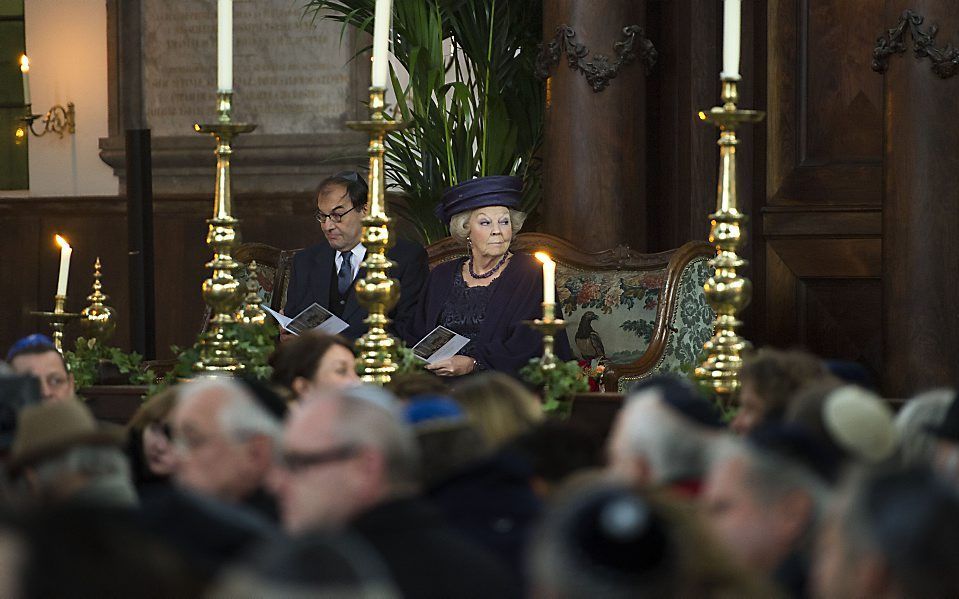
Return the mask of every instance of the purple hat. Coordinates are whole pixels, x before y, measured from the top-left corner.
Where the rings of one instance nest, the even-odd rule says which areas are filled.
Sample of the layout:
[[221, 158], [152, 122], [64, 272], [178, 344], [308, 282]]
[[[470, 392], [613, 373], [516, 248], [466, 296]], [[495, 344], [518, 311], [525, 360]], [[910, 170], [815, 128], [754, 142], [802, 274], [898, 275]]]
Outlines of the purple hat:
[[488, 176], [470, 180], [452, 187], [445, 192], [435, 210], [436, 215], [448, 226], [453, 215], [477, 208], [491, 206], [503, 206], [514, 209], [520, 209], [523, 184], [522, 178], [511, 176]]

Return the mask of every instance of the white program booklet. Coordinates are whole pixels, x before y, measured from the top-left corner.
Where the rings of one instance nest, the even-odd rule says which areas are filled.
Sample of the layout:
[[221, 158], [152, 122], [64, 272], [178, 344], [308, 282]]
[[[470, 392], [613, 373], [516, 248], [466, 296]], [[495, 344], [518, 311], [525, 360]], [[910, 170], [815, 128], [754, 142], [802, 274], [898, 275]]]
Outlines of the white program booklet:
[[468, 344], [470, 339], [460, 335], [443, 326], [438, 326], [413, 346], [412, 350], [415, 356], [431, 364], [451, 357]]
[[283, 315], [267, 307], [264, 307], [277, 321], [283, 329], [297, 335], [312, 330], [317, 330], [329, 334], [337, 334], [349, 327], [348, 323], [336, 316], [328, 310], [314, 303], [292, 318]]

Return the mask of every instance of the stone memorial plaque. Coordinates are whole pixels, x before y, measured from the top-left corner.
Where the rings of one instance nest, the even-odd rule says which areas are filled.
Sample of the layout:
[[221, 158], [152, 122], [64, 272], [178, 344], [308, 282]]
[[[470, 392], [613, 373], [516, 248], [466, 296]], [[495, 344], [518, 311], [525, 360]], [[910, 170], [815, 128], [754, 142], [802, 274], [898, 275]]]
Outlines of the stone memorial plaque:
[[[341, 45], [341, 24], [304, 15], [303, 2], [296, 0], [235, 0], [234, 5], [234, 121], [257, 123], [253, 136], [343, 132], [343, 122], [356, 111], [351, 90], [350, 35], [345, 35]], [[184, 136], [192, 134], [194, 122], [210, 122], [215, 116], [216, 58], [216, 0], [142, 0], [143, 54], [143, 106], [146, 123], [155, 136]]]
[[[332, 171], [365, 166], [368, 137], [345, 127], [345, 121], [365, 118], [370, 69], [368, 55], [350, 61], [358, 45], [365, 45], [353, 28], [343, 32], [340, 23], [304, 14], [304, 0], [234, 0], [233, 121], [256, 124], [256, 131], [240, 136], [234, 143], [232, 188], [241, 193], [311, 193], [317, 182]], [[150, 128], [152, 137], [153, 186], [155, 194], [211, 193], [214, 180], [213, 138], [195, 133], [193, 123], [210, 123], [216, 120], [217, 0], [108, 0], [108, 58], [111, 80], [110, 137], [100, 139], [101, 157], [125, 183], [124, 130]]]

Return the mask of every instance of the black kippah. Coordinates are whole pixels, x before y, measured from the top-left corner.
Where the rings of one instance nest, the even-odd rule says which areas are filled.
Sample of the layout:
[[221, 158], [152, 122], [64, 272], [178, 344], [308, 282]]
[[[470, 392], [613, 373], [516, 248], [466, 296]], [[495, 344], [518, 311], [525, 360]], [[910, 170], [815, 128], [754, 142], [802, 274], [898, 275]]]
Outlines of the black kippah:
[[609, 489], [597, 494], [590, 494], [575, 511], [568, 528], [570, 545], [586, 564], [600, 569], [607, 575], [632, 579], [640, 579], [661, 566], [667, 559], [670, 553], [669, 541], [661, 518], [653, 512], [645, 501], [626, 489]]

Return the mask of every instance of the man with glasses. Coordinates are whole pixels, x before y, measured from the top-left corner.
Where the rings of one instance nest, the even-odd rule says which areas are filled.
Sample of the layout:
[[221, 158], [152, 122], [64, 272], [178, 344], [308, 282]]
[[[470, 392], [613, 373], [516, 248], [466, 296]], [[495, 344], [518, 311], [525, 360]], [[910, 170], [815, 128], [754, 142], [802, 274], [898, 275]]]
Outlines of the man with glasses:
[[510, 597], [519, 595], [503, 565], [484, 550], [461, 537], [446, 524], [438, 512], [419, 498], [419, 455], [413, 431], [400, 419], [395, 398], [383, 390], [361, 386], [330, 395], [307, 397], [290, 416], [284, 430], [281, 457], [267, 483], [278, 500], [284, 528], [291, 534], [345, 530], [358, 536], [379, 554], [403, 597]]
[[49, 338], [41, 334], [33, 334], [16, 342], [9, 350], [6, 359], [16, 374], [33, 376], [39, 380], [42, 401], [61, 401], [75, 398], [74, 377], [68, 371], [64, 358]]
[[[366, 255], [366, 249], [361, 242], [362, 220], [367, 214], [368, 187], [363, 176], [353, 171], [343, 171], [325, 179], [317, 188], [315, 217], [326, 240], [297, 253], [293, 260], [284, 314], [293, 317], [313, 303], [318, 303], [350, 325], [341, 334], [351, 339], [357, 339], [367, 330], [364, 321], [369, 312], [358, 303], [354, 289], [354, 281], [363, 276], [360, 266]], [[387, 256], [394, 264], [389, 275], [400, 282], [400, 300], [389, 315], [398, 331], [411, 316], [418, 302], [428, 274], [427, 254], [421, 246], [403, 239], [396, 239], [394, 246], [387, 251]]]

